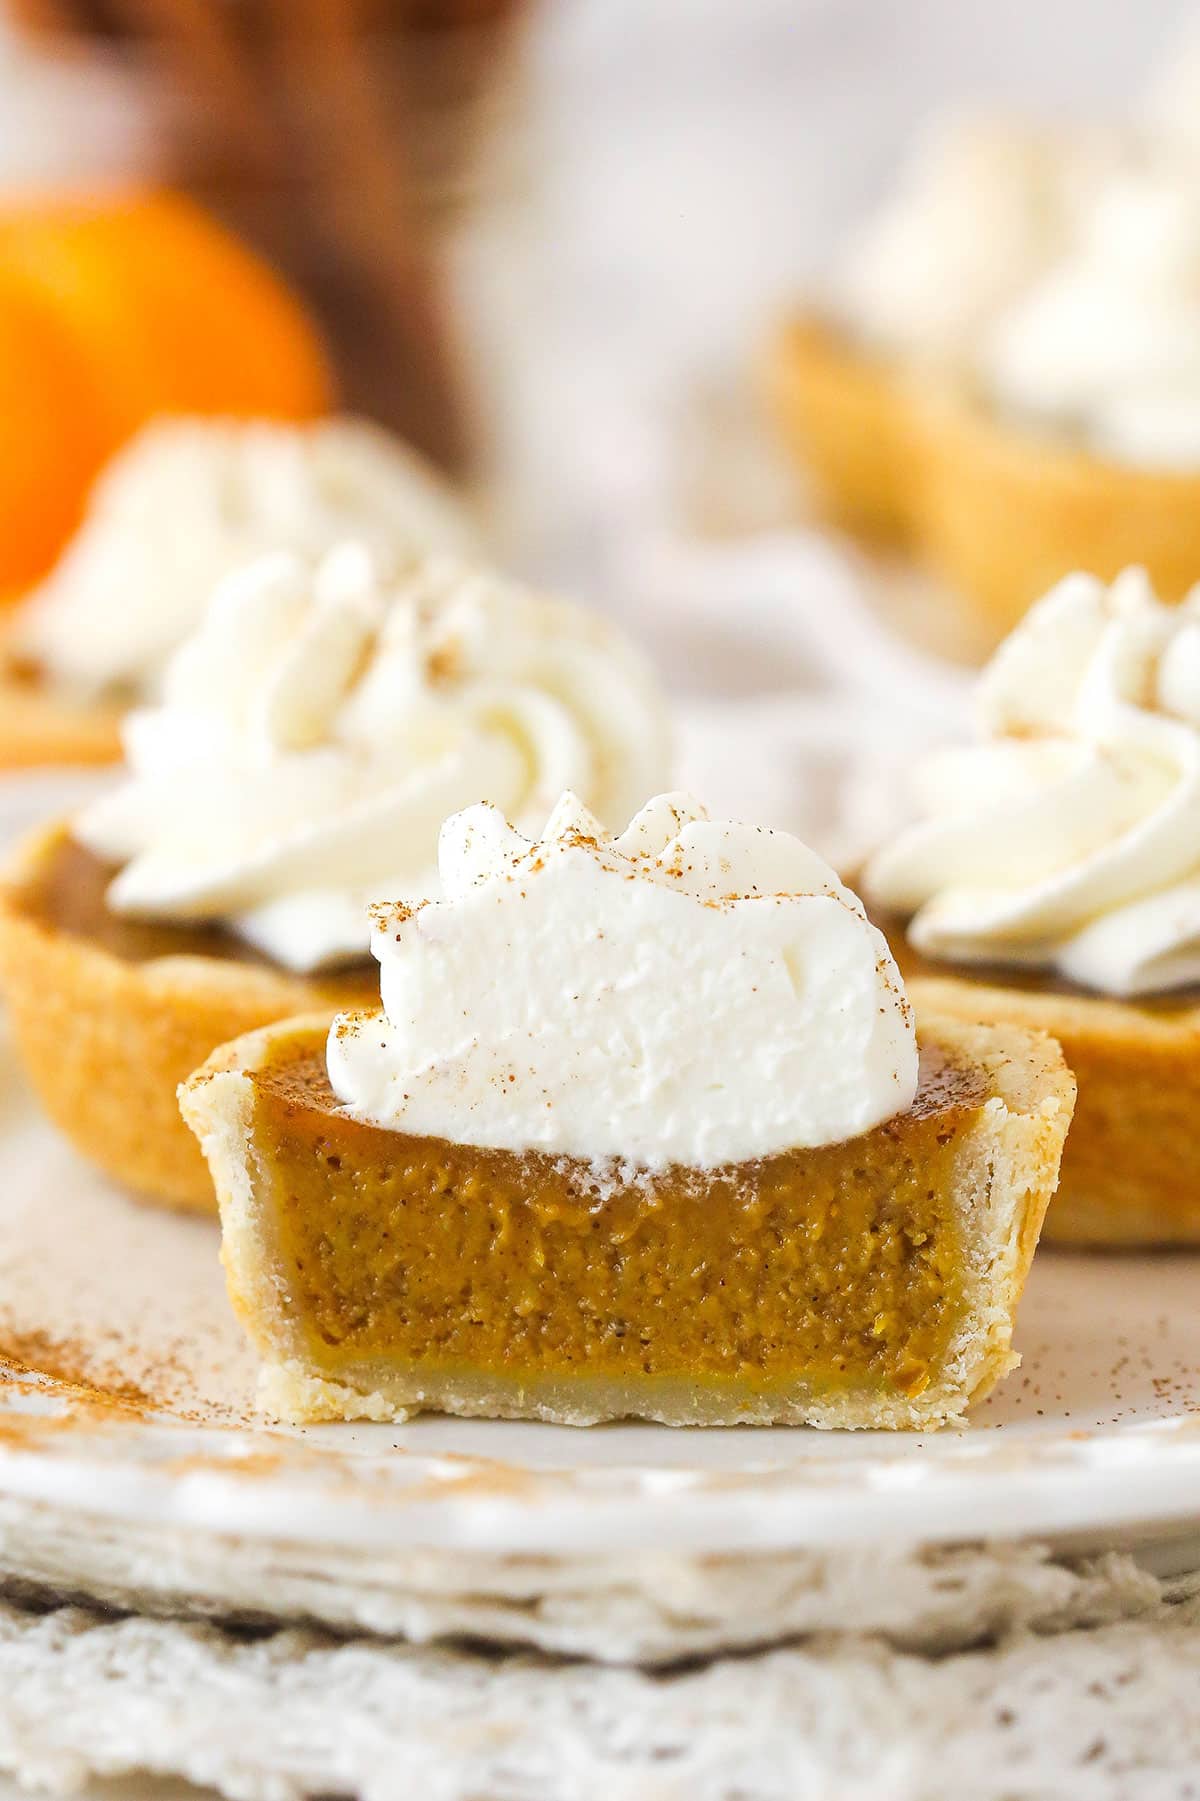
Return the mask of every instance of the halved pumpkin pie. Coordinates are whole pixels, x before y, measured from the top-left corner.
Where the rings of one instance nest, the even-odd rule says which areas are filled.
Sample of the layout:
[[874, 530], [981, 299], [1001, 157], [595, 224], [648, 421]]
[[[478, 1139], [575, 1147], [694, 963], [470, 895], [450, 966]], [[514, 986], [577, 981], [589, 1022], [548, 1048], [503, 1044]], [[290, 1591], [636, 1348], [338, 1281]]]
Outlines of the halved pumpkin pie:
[[375, 913], [385, 1011], [282, 1022], [217, 1051], [181, 1090], [182, 1112], [203, 1146], [218, 1192], [231, 1297], [263, 1359], [263, 1404], [286, 1419], [400, 1418], [419, 1408], [580, 1424], [634, 1415], [671, 1424], [806, 1423], [830, 1427], [931, 1427], [956, 1418], [1011, 1367], [1013, 1318], [1057, 1173], [1075, 1090], [1056, 1043], [1031, 1032], [928, 1018], [919, 1052], [894, 966], [856, 899], [795, 839], [712, 822], [676, 797], [660, 797], [615, 841], [565, 800], [536, 844], [495, 825], [494, 809], [473, 808], [443, 828], [443, 901]]
[[1075, 1087], [1056, 1044], [1041, 1034], [927, 1018], [917, 1098], [905, 1113], [852, 1140], [703, 1171], [677, 1167], [600, 1186], [589, 1161], [482, 1148], [360, 1124], [339, 1105], [325, 1070], [327, 1015], [266, 1028], [220, 1050], [183, 1088], [182, 1109], [210, 1161], [221, 1205], [224, 1259], [233, 1302], [264, 1361], [263, 1406], [288, 1420], [396, 1419], [421, 1409], [582, 1425], [632, 1415], [674, 1424], [808, 1423], [829, 1427], [933, 1427], [958, 1417], [1014, 1365], [1013, 1320], [1056, 1177]]

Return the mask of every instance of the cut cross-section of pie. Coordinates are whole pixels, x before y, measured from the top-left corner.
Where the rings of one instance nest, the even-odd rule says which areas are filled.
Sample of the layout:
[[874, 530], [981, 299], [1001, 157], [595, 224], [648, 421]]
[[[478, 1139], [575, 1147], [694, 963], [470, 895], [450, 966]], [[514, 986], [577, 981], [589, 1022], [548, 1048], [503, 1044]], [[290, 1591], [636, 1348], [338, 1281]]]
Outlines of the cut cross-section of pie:
[[1011, 1368], [1013, 1319], [1057, 1173], [1074, 1087], [1054, 1041], [1015, 1029], [926, 1020], [919, 1089], [908, 1111], [851, 1140], [709, 1170], [615, 1173], [601, 1185], [591, 1164], [544, 1153], [490, 1150], [363, 1124], [344, 1114], [324, 1066], [328, 1017], [267, 1028], [219, 1051], [185, 1088], [184, 1112], [206, 1149], [221, 1202], [226, 1267], [234, 1303], [264, 1360], [263, 1404], [288, 1419], [397, 1418], [420, 1408], [581, 1424], [633, 1415], [675, 1424], [798, 1423], [862, 1427], [931, 1427], [957, 1417]]
[[[796, 842], [674, 814], [663, 849], [659, 801], [621, 839], [600, 841], [571, 818], [497, 872], [477, 867], [487, 822], [459, 835], [477, 864], [456, 882], [443, 856], [448, 899], [378, 919], [376, 955], [402, 959], [384, 982], [385, 1012], [283, 1022], [223, 1047], [183, 1088], [181, 1105], [209, 1160], [220, 1202], [230, 1294], [264, 1361], [264, 1406], [290, 1419], [398, 1418], [419, 1409], [581, 1424], [634, 1415], [671, 1424], [807, 1423], [833, 1427], [930, 1427], [957, 1418], [1013, 1365], [1013, 1319], [1060, 1163], [1075, 1087], [1054, 1040], [1013, 1028], [926, 1019], [919, 1054], [896, 971], [854, 899]], [[719, 980], [704, 1002], [708, 1024], [681, 1036], [677, 1006], [690, 1007], [710, 963]], [[685, 929], [660, 986], [654, 965], [669, 925]], [[769, 880], [746, 893], [746, 847]], [[459, 987], [464, 946], [478, 994]], [[743, 894], [703, 899], [710, 878]], [[565, 995], [554, 963], [560, 954], [575, 986]], [[403, 1072], [385, 1100], [377, 1075]], [[549, 942], [546, 921], [557, 920], [565, 949]]]

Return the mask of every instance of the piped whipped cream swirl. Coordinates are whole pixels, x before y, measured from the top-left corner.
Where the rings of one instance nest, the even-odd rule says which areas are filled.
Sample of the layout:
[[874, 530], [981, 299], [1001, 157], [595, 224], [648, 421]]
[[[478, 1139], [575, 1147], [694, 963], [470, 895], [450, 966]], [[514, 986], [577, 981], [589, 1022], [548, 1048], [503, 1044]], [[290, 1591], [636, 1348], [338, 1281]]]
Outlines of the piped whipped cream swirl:
[[959, 364], [974, 354], [982, 329], [1019, 295], [1061, 249], [1075, 215], [1112, 151], [1106, 139], [1092, 132], [1062, 137], [1017, 121], [986, 117], [944, 121], [922, 141], [890, 201], [849, 243], [831, 288], [830, 307], [843, 324], [875, 349], [923, 361]]
[[150, 699], [157, 694], [168, 657], [198, 623], [215, 583], [253, 557], [278, 548], [314, 559], [347, 538], [364, 542], [383, 555], [402, 557], [429, 550], [468, 553], [475, 535], [467, 513], [446, 484], [412, 451], [378, 427], [343, 417], [305, 426], [188, 418], [162, 421], [146, 427], [110, 464], [93, 491], [86, 517], [59, 563], [16, 615], [12, 649], [82, 698], [120, 693]]
[[1003, 645], [981, 680], [978, 711], [982, 743], [936, 754], [919, 773], [923, 819], [875, 857], [866, 874], [867, 893], [883, 907], [912, 916], [908, 934], [918, 949], [938, 959], [1036, 966], [1114, 996], [1148, 995], [1200, 982], [1200, 590], [1175, 609], [1158, 603], [1142, 570], [1128, 570], [1108, 588], [1086, 575], [1069, 576], [1043, 599]]
[[603, 617], [444, 557], [415, 563], [406, 574], [388, 575], [363, 546], [344, 546], [316, 565], [282, 552], [256, 562], [218, 586], [199, 630], [170, 663], [161, 704], [129, 714], [125, 728], [127, 779], [81, 815], [74, 829], [81, 842], [123, 867], [108, 890], [108, 903], [117, 913], [176, 922], [218, 920], [285, 966], [301, 971], [368, 955], [368, 902], [380, 896], [413, 900], [437, 891], [437, 833], [447, 815], [482, 798], [493, 800], [529, 830], [538, 827], [564, 786], [575, 786], [607, 821], [619, 822], [668, 776], [670, 749], [665, 703], [643, 659]]
[[1166, 167], [1129, 167], [1107, 184], [1089, 213], [1077, 246], [998, 319], [979, 347], [978, 366], [984, 390], [999, 406], [1076, 435], [1094, 450], [1130, 465], [1192, 469], [1200, 465], [1200, 194], [1194, 177]]
[[611, 838], [575, 796], [566, 794], [536, 842], [520, 834], [492, 806], [475, 806], [446, 821], [438, 847], [444, 899], [415, 908], [377, 907], [371, 948], [380, 963], [383, 1015], [342, 1015], [328, 1038], [328, 1070], [334, 1090], [353, 1116], [382, 1126], [485, 1147], [542, 1152], [656, 1168], [674, 1163], [703, 1168], [854, 1137], [911, 1105], [918, 1080], [913, 1020], [886, 943], [829, 866], [787, 834], [711, 819], [689, 796], [667, 793], [648, 803], [619, 837]]

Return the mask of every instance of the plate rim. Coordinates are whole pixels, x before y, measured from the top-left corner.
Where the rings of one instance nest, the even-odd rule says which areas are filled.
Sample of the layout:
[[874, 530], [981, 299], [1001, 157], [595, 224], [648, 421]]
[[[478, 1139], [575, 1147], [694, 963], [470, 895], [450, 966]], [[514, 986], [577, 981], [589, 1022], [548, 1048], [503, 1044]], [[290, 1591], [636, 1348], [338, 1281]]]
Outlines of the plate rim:
[[706, 1554], [827, 1550], [871, 1543], [943, 1545], [981, 1539], [1037, 1536], [1050, 1542], [1107, 1533], [1144, 1534], [1185, 1527], [1200, 1516], [1200, 1419], [1192, 1415], [1098, 1431], [1047, 1434], [1015, 1445], [998, 1434], [959, 1433], [917, 1456], [882, 1452], [851, 1460], [809, 1459], [785, 1467], [766, 1461], [731, 1470], [629, 1464], [538, 1467], [465, 1453], [395, 1447], [385, 1456], [312, 1444], [303, 1432], [108, 1413], [46, 1381], [0, 1370], [0, 1461], [0, 1493], [83, 1519], [91, 1515], [228, 1536], [363, 1550], [448, 1550], [495, 1555], [603, 1555], [654, 1550]]

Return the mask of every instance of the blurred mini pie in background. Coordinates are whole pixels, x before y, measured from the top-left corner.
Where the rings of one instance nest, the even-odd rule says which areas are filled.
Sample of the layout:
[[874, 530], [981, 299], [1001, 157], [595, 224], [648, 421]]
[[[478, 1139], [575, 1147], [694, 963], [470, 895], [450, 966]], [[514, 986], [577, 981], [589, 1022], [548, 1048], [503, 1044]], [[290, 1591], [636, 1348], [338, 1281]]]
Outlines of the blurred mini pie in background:
[[1163, 600], [1179, 601], [1200, 576], [1200, 181], [1193, 172], [1136, 163], [1111, 175], [1089, 200], [1070, 247], [981, 335], [971, 382], [930, 406], [922, 423], [925, 499], [920, 504], [926, 546], [939, 571], [956, 587], [979, 598], [999, 629], [1009, 625], [1040, 593], [1074, 569], [1085, 568], [1110, 581], [1131, 563], [1143, 563]]
[[[490, 796], [530, 831], [539, 827], [563, 786], [574, 783], [603, 817], [619, 823], [670, 773], [665, 703], [643, 659], [603, 618], [449, 557], [400, 564], [358, 543], [318, 559], [283, 551], [253, 562], [219, 582], [197, 630], [168, 663], [159, 698], [126, 716], [124, 779], [72, 821], [42, 830], [21, 850], [0, 894], [0, 976], [20, 1051], [47, 1111], [86, 1156], [144, 1195], [186, 1207], [212, 1207], [211, 1180], [175, 1105], [176, 1086], [223, 1040], [312, 1006], [354, 1005], [366, 999], [370, 901], [435, 893], [437, 831], [448, 812]], [[215, 574], [230, 542], [201, 536]], [[160, 641], [137, 674], [158, 682]], [[106, 670], [110, 640], [100, 634], [94, 668]], [[330, 426], [329, 447], [364, 444]]]
[[659, 795], [615, 838], [569, 793], [532, 841], [483, 804], [449, 819], [440, 834], [441, 899], [372, 909], [383, 1010], [281, 1023], [223, 1048], [185, 1085], [180, 1103], [214, 1170], [231, 1297], [263, 1359], [262, 1405], [287, 1419], [400, 1418], [420, 1408], [582, 1425], [631, 1415], [673, 1424], [808, 1423], [829, 1427], [932, 1427], [956, 1418], [1013, 1366], [1012, 1322], [1056, 1173], [1074, 1090], [1057, 1045], [1017, 1028], [925, 1019], [920, 1041], [887, 944], [828, 866], [791, 836], [710, 819], [687, 795]]
[[1059, 1041], [1079, 1084], [1078, 1103], [1047, 1225], [1047, 1236], [1090, 1244], [1200, 1242], [1200, 592], [1173, 609], [1157, 601], [1142, 570], [1128, 570], [1109, 588], [1091, 576], [1071, 575], [1043, 599], [1000, 649], [979, 682], [979, 743], [932, 754], [916, 772], [921, 819], [880, 850], [865, 870], [864, 890], [888, 933], [918, 1012], [1041, 1029]]
[[814, 309], [790, 323], [767, 369], [778, 416], [820, 488], [820, 498], [835, 519], [853, 530], [887, 539], [909, 532], [912, 502], [910, 374], [928, 381], [964, 364], [981, 329], [1052, 259], [1064, 238], [1073, 172], [1062, 167], [1054, 138], [1013, 120], [980, 118], [940, 124], [920, 143], [889, 204], [850, 241]]
[[985, 621], [994, 643], [1055, 580], [1083, 566], [1110, 580], [1133, 561], [1143, 562], [1163, 599], [1178, 601], [1200, 574], [1200, 190], [1196, 169], [1152, 137], [979, 121], [938, 133], [924, 146], [890, 205], [852, 242], [821, 299], [777, 337], [768, 359], [767, 384], [777, 418], [834, 517], [860, 533], [909, 546]]
[[263, 551], [284, 550], [312, 559], [349, 538], [392, 560], [435, 549], [467, 554], [477, 540], [469, 514], [450, 488], [421, 458], [376, 425], [340, 417], [304, 424], [193, 418], [161, 420], [145, 427], [101, 474], [80, 527], [53, 569], [11, 614], [4, 635], [5, 662], [0, 680], [0, 767], [59, 761], [103, 762], [120, 756], [119, 719], [123, 707], [156, 697], [170, 655], [197, 625], [216, 581]]

